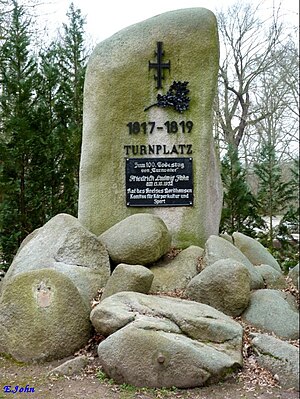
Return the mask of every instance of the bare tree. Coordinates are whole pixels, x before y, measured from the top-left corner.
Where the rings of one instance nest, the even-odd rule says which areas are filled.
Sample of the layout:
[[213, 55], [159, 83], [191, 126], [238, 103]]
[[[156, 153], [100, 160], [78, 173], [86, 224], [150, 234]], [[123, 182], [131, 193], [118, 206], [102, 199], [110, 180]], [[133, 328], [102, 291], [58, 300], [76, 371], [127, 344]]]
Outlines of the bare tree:
[[[299, 101], [297, 93], [299, 90], [297, 81], [298, 62], [298, 57], [295, 57], [294, 48], [288, 45], [284, 45], [274, 56], [276, 63], [275, 67], [260, 76], [260, 86], [256, 93], [256, 100], [259, 107], [266, 114], [266, 118], [259, 121], [255, 126], [253, 145], [248, 145], [248, 153], [255, 159], [256, 150], [266, 143], [273, 146], [277, 156], [278, 162], [290, 161], [298, 156], [299, 142]], [[255, 152], [251, 154], [253, 147]]]
[[271, 21], [263, 21], [258, 18], [258, 8], [243, 2], [238, 2], [223, 12], [217, 13], [221, 45], [221, 59], [219, 73], [219, 94], [215, 104], [216, 127], [217, 137], [227, 145], [231, 145], [236, 149], [250, 145], [251, 135], [255, 132], [253, 128], [275, 112], [278, 107], [278, 102], [270, 102], [266, 108], [257, 99], [258, 92], [265, 81], [266, 74], [271, 75], [274, 68], [278, 66], [278, 59], [274, 56], [278, 47], [282, 47], [283, 33], [282, 26], [279, 22], [279, 9], [274, 12]]

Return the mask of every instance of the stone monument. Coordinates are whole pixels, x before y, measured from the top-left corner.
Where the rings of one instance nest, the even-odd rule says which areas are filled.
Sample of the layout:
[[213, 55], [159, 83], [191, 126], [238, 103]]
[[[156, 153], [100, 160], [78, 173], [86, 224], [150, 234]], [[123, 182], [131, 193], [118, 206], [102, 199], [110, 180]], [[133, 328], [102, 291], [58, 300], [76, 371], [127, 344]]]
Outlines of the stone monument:
[[173, 245], [183, 248], [193, 244], [202, 246], [209, 236], [218, 232], [222, 203], [222, 190], [218, 163], [215, 151], [212, 130], [212, 106], [216, 91], [219, 55], [219, 47], [216, 20], [212, 12], [201, 7], [168, 12], [129, 27], [98, 44], [90, 58], [86, 74], [84, 97], [84, 121], [79, 194], [79, 220], [92, 233], [99, 235], [119, 221], [135, 213], [151, 213], [160, 217], [166, 224], [173, 237]]

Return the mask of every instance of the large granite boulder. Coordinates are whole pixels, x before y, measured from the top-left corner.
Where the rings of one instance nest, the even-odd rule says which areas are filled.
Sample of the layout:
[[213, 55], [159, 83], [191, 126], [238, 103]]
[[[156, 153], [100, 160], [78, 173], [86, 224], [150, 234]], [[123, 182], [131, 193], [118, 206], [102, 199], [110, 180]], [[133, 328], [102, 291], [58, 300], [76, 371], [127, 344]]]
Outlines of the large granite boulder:
[[98, 240], [96, 236], [86, 230], [75, 217], [67, 214], [59, 214], [54, 217], [43, 226], [32, 233], [24, 240], [7, 273], [4, 280], [4, 285], [9, 282], [12, 277], [24, 272], [47, 268], [56, 270], [71, 279], [87, 304], [96, 295], [98, 290], [104, 287], [110, 275], [110, 266], [108, 253], [102, 243]]
[[145, 265], [155, 262], [165, 254], [169, 250], [171, 242], [171, 237], [165, 223], [158, 217], [154, 215], [141, 213], [130, 216], [113, 226], [102, 234], [99, 239], [105, 246], [112, 260], [117, 263]]
[[215, 263], [216, 261], [230, 258], [235, 260], [245, 265], [248, 270], [250, 274], [251, 280], [251, 289], [256, 289], [263, 288], [264, 284], [263, 280], [261, 276], [256, 269], [244, 254], [240, 250], [227, 240], [223, 238], [217, 236], [211, 235], [205, 244], [204, 257], [203, 262], [205, 268]]
[[16, 360], [25, 362], [40, 361], [48, 361], [69, 356], [86, 344], [90, 336], [91, 330], [91, 324], [89, 318], [89, 309], [72, 281], [63, 274], [51, 269], [41, 269], [19, 274], [11, 278], [4, 288], [0, 300], [0, 352], [10, 355]]
[[283, 289], [287, 288], [287, 283], [285, 278], [282, 272], [278, 272], [275, 268], [269, 265], [264, 264], [260, 264], [262, 265], [256, 266], [256, 270], [259, 272], [263, 279], [264, 280], [265, 288], [274, 289]]
[[115, 269], [109, 279], [105, 287], [101, 298], [102, 300], [107, 297], [122, 291], [130, 291], [143, 293], [147, 294], [149, 292], [154, 276], [152, 272], [147, 268], [143, 266], [139, 265], [135, 265], [119, 264]]
[[234, 244], [249, 260], [254, 266], [258, 265], [265, 264], [269, 265], [279, 272], [282, 273], [280, 265], [267, 249], [260, 243], [256, 240], [236, 231], [233, 235]]
[[[78, 214], [79, 220], [92, 232], [98, 236], [120, 221], [133, 214], [144, 212], [155, 214], [163, 220], [171, 233], [174, 247], [185, 248], [191, 245], [203, 246], [209, 235], [218, 233], [222, 204], [222, 185], [213, 134], [213, 104], [216, 92], [219, 63], [219, 45], [216, 16], [205, 8], [192, 8], [167, 12], [128, 27], [97, 45], [89, 59], [85, 81], [84, 98], [82, 150], [81, 154]], [[126, 174], [126, 160], [136, 158], [159, 162], [162, 156], [166, 162], [171, 157], [179, 159], [191, 157], [194, 173], [187, 185], [183, 184], [178, 188], [165, 183], [166, 171], [156, 166], [157, 174], [143, 170], [134, 189], [126, 187], [126, 175], [130, 180], [130, 174]], [[187, 81], [191, 100], [190, 107], [184, 113], [178, 112], [172, 106], [164, 107], [153, 106], [146, 110], [150, 105], [157, 103], [157, 94], [166, 94], [174, 81], [179, 82]], [[158, 41], [162, 46], [161, 62], [170, 61], [170, 70], [149, 70], [149, 63], [156, 60]], [[193, 197], [193, 206], [158, 206], [173, 199], [179, 203], [188, 197]], [[139, 201], [140, 206], [130, 206], [126, 201], [129, 189], [135, 201]], [[163, 73], [161, 90], [156, 86], [161, 84], [153, 77]], [[187, 178], [186, 174], [178, 170], [172, 177]], [[149, 196], [155, 206], [147, 206]], [[173, 127], [173, 133], [167, 127], [170, 122]], [[129, 263], [125, 258], [117, 262]], [[187, 123], [192, 129], [183, 128]], [[141, 264], [138, 259], [134, 264]]]
[[178, 290], [184, 290], [191, 279], [199, 273], [199, 266], [200, 260], [204, 252], [202, 248], [195, 246], [191, 246], [180, 252], [173, 260], [166, 256], [149, 269], [154, 273], [154, 279], [151, 288], [151, 292], [168, 292]]
[[194, 302], [165, 297], [153, 296], [130, 292], [122, 292], [105, 299], [91, 311], [91, 320], [97, 332], [109, 337], [98, 346], [99, 360], [106, 374], [118, 383], [127, 383], [137, 386], [160, 387], [170, 387], [174, 386], [183, 388], [201, 386], [208, 383], [216, 382], [230, 374], [238, 367], [242, 365], [241, 347], [242, 343], [242, 327], [229, 317], [207, 305]]
[[191, 280], [186, 289], [186, 295], [192, 300], [209, 305], [221, 311], [226, 314], [234, 317], [240, 315], [246, 308], [250, 299], [250, 275], [248, 269], [243, 264], [232, 259], [226, 259], [224, 260], [220, 260], [205, 269], [199, 274]]
[[258, 365], [270, 371], [275, 377], [275, 374], [281, 387], [288, 388], [293, 388], [299, 391], [299, 348], [295, 347], [295, 346], [274, 337], [263, 334], [256, 334], [252, 333], [252, 345], [257, 356]]
[[242, 318], [248, 323], [265, 332], [273, 333], [278, 337], [284, 339], [299, 339], [299, 315], [295, 301], [292, 295], [275, 290], [269, 289], [262, 289], [251, 293], [250, 302], [248, 307], [242, 315]]

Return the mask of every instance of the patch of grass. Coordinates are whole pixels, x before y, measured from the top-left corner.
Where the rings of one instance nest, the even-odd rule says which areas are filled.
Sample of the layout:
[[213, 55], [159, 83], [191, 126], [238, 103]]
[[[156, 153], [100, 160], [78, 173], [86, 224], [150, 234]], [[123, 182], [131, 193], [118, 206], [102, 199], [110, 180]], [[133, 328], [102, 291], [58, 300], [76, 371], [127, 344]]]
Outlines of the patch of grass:
[[96, 374], [96, 378], [99, 379], [100, 382], [106, 383], [110, 385], [113, 385], [114, 383], [114, 381], [107, 376], [102, 370], [99, 370]]
[[124, 383], [120, 385], [120, 389], [127, 392], [135, 392], [138, 388], [132, 385], [125, 383]]
[[121, 394], [120, 399], [128, 399], [135, 398], [135, 395], [141, 393], [152, 395], [153, 397], [158, 399], [171, 397], [170, 395], [175, 392], [178, 392], [178, 389], [176, 387], [166, 388], [146, 388], [148, 387], [143, 388], [137, 387], [130, 384], [124, 383], [119, 385], [115, 383], [113, 379], [109, 378], [104, 371], [100, 370], [95, 374], [97, 378], [100, 382], [111, 385], [115, 385], [115, 386], [120, 393]]
[[0, 353], [0, 362], [1, 360], [4, 361], [8, 361], [16, 365], [21, 367], [25, 365], [26, 365], [26, 363], [19, 361], [15, 359], [10, 355], [5, 353]]

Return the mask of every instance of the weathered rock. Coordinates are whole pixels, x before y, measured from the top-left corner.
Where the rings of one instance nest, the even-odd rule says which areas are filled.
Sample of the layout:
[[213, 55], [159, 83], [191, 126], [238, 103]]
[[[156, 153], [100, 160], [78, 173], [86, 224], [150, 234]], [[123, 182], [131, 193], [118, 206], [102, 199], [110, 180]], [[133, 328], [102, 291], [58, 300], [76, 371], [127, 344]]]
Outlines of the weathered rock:
[[226, 259], [224, 260], [220, 260], [205, 269], [199, 274], [191, 280], [186, 290], [187, 296], [192, 300], [209, 305], [231, 316], [239, 316], [246, 308], [250, 299], [250, 275], [248, 270], [245, 265], [232, 259]]
[[[222, 185], [215, 150], [212, 125], [212, 108], [217, 86], [219, 48], [216, 18], [211, 11], [201, 8], [193, 8], [168, 12], [129, 27], [98, 44], [88, 62], [84, 93], [83, 133], [80, 169], [79, 204], [79, 220], [92, 232], [98, 236], [118, 222], [135, 213], [143, 212], [152, 213], [160, 217], [166, 224], [174, 240], [173, 245], [182, 248], [192, 245], [203, 246], [210, 234], [217, 234], [222, 206]], [[126, 196], [125, 171], [127, 158], [151, 158], [164, 157], [166, 161], [170, 157], [190, 157], [193, 161], [193, 206], [185, 206], [167, 207], [163, 206], [143, 207], [126, 206]], [[166, 94], [173, 81], [189, 82], [191, 105], [183, 114], [170, 107], [153, 106], [145, 112], [145, 108], [157, 102], [157, 94]], [[156, 59], [157, 44], [158, 40], [163, 40], [164, 61], [170, 61], [171, 69], [164, 72], [163, 87], [157, 91], [156, 70], [149, 70], [149, 62]], [[159, 183], [149, 187], [151, 194], [162, 201], [169, 186], [161, 186], [162, 181], [151, 183]], [[179, 128], [177, 134], [167, 133], [166, 121], [171, 121]], [[192, 131], [183, 133], [181, 124], [187, 121], [192, 122]], [[136, 122], [141, 128], [140, 132], [130, 133], [127, 126]], [[150, 135], [150, 129], [154, 122], [156, 127]], [[142, 124], [147, 129], [146, 135], [143, 131]], [[119, 262], [129, 263], [123, 259]], [[133, 264], [141, 264], [138, 260]]]
[[78, 374], [87, 366], [89, 361], [87, 356], [83, 355], [82, 355], [69, 360], [68, 360], [62, 364], [55, 368], [51, 370], [48, 374], [49, 377], [54, 376], [71, 376], [77, 374]]
[[202, 248], [195, 246], [191, 246], [182, 251], [173, 259], [171, 259], [166, 256], [154, 266], [150, 269], [154, 275], [154, 279], [151, 288], [151, 292], [168, 292], [176, 290], [184, 290], [191, 279], [199, 273], [198, 269], [200, 260], [204, 252]]
[[0, 270], [0, 295], [1, 297], [2, 285], [3, 281], [5, 274], [6, 273], [2, 270]]
[[10, 279], [2, 292], [0, 300], [0, 352], [8, 354], [17, 360], [26, 362], [37, 361], [46, 361], [63, 358], [71, 355], [77, 350], [86, 344], [90, 336], [91, 326], [89, 319], [89, 310], [79, 292], [71, 280], [63, 274], [51, 269], [40, 269], [25, 273], [21, 273]]
[[259, 272], [262, 277], [264, 281], [265, 287], [271, 289], [283, 289], [287, 287], [287, 284], [285, 279], [282, 273], [277, 271], [273, 266], [267, 265], [261, 264], [263, 265], [256, 266], [256, 270]]
[[226, 239], [228, 241], [233, 244], [233, 240], [232, 236], [226, 233], [221, 233], [219, 236], [222, 238]]
[[119, 264], [115, 269], [109, 279], [107, 284], [104, 289], [101, 299], [103, 299], [116, 293], [124, 291], [129, 291], [138, 292], [146, 294], [149, 292], [154, 276], [152, 272], [147, 268], [143, 266], [139, 265], [135, 265]]
[[98, 346], [98, 353], [101, 364], [106, 374], [112, 378], [118, 383], [128, 383], [137, 386], [160, 387], [193, 387], [218, 381], [242, 364], [241, 350], [242, 340], [242, 327], [229, 317], [209, 306], [190, 301], [185, 301], [170, 297], [148, 296], [140, 293], [125, 292], [114, 295], [104, 300], [92, 310], [91, 319], [96, 331], [109, 337]]
[[256, 269], [244, 254], [236, 247], [227, 240], [223, 238], [216, 236], [210, 236], [205, 245], [203, 264], [205, 268], [220, 260], [229, 259], [227, 258], [233, 259], [245, 265], [250, 273], [251, 281], [251, 289], [256, 289], [263, 288], [264, 284], [263, 280], [261, 276]]
[[119, 263], [146, 265], [155, 262], [169, 250], [171, 242], [171, 237], [165, 224], [160, 218], [154, 215], [141, 213], [130, 216], [113, 226], [102, 234], [99, 239], [106, 247], [111, 258], [114, 262]]
[[87, 231], [79, 222], [75, 217], [65, 214], [59, 214], [53, 218], [42, 227], [31, 234], [28, 238], [24, 240], [5, 277], [4, 284], [10, 281], [12, 277], [20, 273], [43, 268], [54, 269], [62, 273], [71, 279], [87, 303], [97, 294], [97, 291], [105, 285], [110, 275], [110, 266], [108, 254], [102, 243], [98, 240], [96, 236]]
[[252, 334], [252, 344], [257, 357], [258, 364], [262, 367], [268, 370], [275, 376], [276, 376], [280, 385], [285, 388], [293, 388], [299, 391], [299, 348], [276, 338], [275, 337], [262, 334]]
[[289, 271], [288, 275], [292, 280], [294, 285], [299, 289], [299, 262], [297, 265], [290, 270]]
[[279, 272], [282, 273], [281, 267], [276, 260], [266, 248], [260, 243], [256, 240], [236, 231], [233, 235], [234, 244], [249, 260], [254, 266], [258, 265], [265, 264], [269, 265]]
[[264, 331], [272, 333], [283, 339], [297, 339], [299, 336], [299, 316], [295, 302], [292, 296], [283, 292], [269, 289], [262, 289], [251, 293], [250, 303], [246, 311], [242, 314], [242, 318], [248, 323]]

